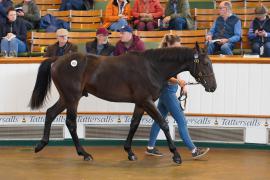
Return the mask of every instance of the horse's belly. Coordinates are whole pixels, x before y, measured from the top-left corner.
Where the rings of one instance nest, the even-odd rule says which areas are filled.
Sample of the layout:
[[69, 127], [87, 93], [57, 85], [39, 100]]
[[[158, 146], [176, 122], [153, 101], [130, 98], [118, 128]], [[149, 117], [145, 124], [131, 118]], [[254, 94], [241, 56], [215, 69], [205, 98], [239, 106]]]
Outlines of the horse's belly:
[[133, 96], [130, 92], [129, 90], [120, 89], [106, 88], [102, 89], [90, 88], [86, 88], [87, 91], [91, 94], [97, 97], [108, 101], [115, 102], [133, 102]]

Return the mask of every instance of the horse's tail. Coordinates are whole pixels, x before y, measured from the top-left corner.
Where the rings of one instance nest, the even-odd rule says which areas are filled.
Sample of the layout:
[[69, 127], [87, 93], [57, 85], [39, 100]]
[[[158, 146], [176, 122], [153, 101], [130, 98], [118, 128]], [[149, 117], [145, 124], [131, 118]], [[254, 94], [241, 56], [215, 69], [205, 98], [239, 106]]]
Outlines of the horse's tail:
[[29, 104], [31, 109], [36, 109], [40, 108], [43, 104], [45, 99], [46, 99], [47, 92], [50, 90], [51, 84], [51, 65], [56, 59], [57, 58], [53, 58], [51, 59], [47, 59], [42, 62], [39, 67], [35, 85], [32, 94], [30, 102], [30, 104]]

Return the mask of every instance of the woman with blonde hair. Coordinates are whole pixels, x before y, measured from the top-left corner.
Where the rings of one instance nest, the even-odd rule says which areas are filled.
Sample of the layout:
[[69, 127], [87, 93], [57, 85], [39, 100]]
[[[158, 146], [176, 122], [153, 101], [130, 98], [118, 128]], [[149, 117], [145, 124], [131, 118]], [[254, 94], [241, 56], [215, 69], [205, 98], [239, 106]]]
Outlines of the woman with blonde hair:
[[[167, 85], [164, 86], [161, 93], [158, 104], [158, 109], [165, 120], [169, 112], [175, 120], [178, 126], [179, 133], [184, 143], [188, 148], [191, 152], [193, 159], [198, 159], [206, 154], [210, 149], [208, 148], [199, 148], [194, 145], [190, 137], [189, 132], [187, 126], [187, 122], [184, 115], [183, 111], [180, 107], [180, 103], [176, 96], [176, 93], [178, 89], [178, 84], [182, 88], [184, 93], [188, 92], [187, 91], [186, 86], [186, 82], [177, 75], [177, 77], [173, 77], [169, 79]], [[147, 149], [145, 153], [149, 155], [159, 156], [163, 156], [163, 154], [159, 152], [155, 146], [157, 136], [160, 130], [159, 126], [155, 121], [152, 126], [148, 143]], [[174, 48], [181, 47], [181, 42], [180, 37], [176, 35], [172, 35], [168, 34], [169, 35], [165, 35], [160, 45], [160, 48]]]

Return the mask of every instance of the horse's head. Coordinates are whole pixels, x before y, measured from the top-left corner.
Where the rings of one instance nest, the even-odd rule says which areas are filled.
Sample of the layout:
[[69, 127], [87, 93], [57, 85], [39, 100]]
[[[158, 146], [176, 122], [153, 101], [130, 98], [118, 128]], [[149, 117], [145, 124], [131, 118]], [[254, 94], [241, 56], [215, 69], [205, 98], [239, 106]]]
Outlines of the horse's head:
[[207, 92], [214, 92], [217, 86], [215, 77], [212, 66], [212, 63], [209, 57], [208, 56], [207, 52], [203, 52], [205, 51], [201, 49], [200, 48], [197, 42], [194, 49], [194, 51], [193, 62], [190, 68], [190, 72], [192, 75], [196, 80], [198, 82], [202, 84]]

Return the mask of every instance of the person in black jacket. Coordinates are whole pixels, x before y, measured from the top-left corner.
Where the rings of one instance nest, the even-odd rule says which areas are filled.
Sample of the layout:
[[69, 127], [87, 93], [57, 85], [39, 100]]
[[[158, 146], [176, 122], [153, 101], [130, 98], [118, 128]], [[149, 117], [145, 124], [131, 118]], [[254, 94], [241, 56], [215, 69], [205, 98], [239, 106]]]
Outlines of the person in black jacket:
[[57, 41], [56, 43], [49, 46], [48, 47], [46, 52], [44, 56], [47, 57], [55, 57], [62, 56], [69, 53], [74, 52], [78, 52], [78, 46], [68, 41], [68, 31], [65, 29], [59, 29], [56, 31]]
[[86, 49], [87, 53], [90, 53], [98, 55], [109, 56], [113, 55], [113, 54], [115, 47], [109, 43], [108, 44], [108, 39], [109, 33], [107, 29], [105, 28], [99, 28], [96, 33], [96, 37], [94, 41], [86, 43]]
[[1, 47], [1, 52], [6, 54], [15, 53], [12, 55], [17, 55], [17, 53], [26, 52], [27, 48], [26, 43], [27, 32], [26, 27], [23, 21], [19, 19], [17, 19], [17, 15], [15, 9], [11, 6], [7, 11], [7, 18], [6, 22], [1, 24], [0, 27]]
[[16, 5], [15, 4], [15, 8], [20, 8], [15, 10], [17, 10], [17, 15], [18, 17], [23, 19], [27, 28], [27, 30], [35, 29], [39, 24], [40, 18], [40, 11], [34, 0], [23, 0], [22, 2]]
[[13, 6], [13, 2], [10, 0], [0, 0], [0, 23], [4, 23], [6, 19], [7, 11], [8, 8]]

